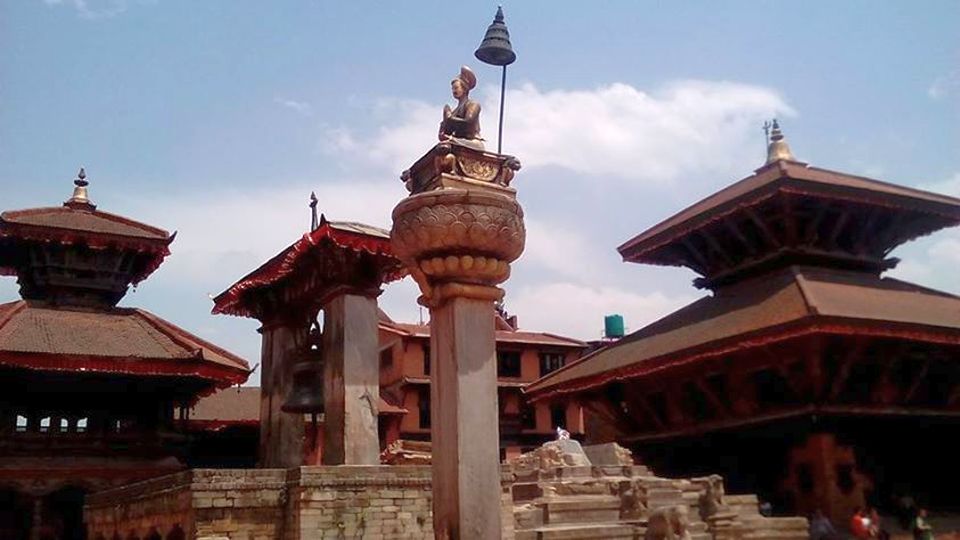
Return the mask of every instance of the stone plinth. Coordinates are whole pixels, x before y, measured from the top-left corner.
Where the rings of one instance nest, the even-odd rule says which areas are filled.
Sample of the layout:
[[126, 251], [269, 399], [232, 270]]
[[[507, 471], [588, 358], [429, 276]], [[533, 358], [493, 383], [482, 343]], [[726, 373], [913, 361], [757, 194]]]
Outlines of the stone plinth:
[[[430, 466], [322, 466], [285, 469], [195, 470], [97, 493], [88, 497], [85, 510], [88, 538], [148, 538], [154, 532], [162, 537], [195, 540], [201, 538], [295, 540], [311, 540], [324, 538], [367, 539], [433, 539], [431, 508], [432, 495]], [[498, 506], [508, 516], [512, 511], [508, 477], [497, 474], [497, 479], [504, 481]], [[513, 538], [512, 520], [504, 520], [503, 538]]]
[[438, 144], [401, 177], [411, 194], [394, 208], [391, 241], [395, 255], [402, 260], [421, 289], [420, 303], [431, 308], [432, 421], [434, 506], [434, 528], [437, 538], [491, 539], [500, 537], [499, 426], [497, 403], [494, 302], [503, 298], [503, 291], [496, 286], [508, 279], [511, 264], [523, 251], [525, 239], [523, 213], [509, 184], [520, 164], [516, 159], [447, 142]]

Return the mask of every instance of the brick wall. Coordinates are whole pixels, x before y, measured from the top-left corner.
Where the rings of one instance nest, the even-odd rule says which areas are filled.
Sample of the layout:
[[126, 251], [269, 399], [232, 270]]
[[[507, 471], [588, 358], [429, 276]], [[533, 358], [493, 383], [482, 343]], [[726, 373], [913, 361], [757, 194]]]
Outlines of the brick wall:
[[[328, 538], [403, 539], [433, 538], [431, 503], [431, 471], [429, 466], [327, 466], [288, 469], [212, 470], [194, 470], [95, 494], [88, 497], [85, 513], [89, 539], [143, 538], [155, 533], [163, 539], [175, 538], [181, 529], [186, 539], [221, 538], [252, 540], [299, 540]], [[504, 475], [504, 539], [513, 539], [511, 476]]]

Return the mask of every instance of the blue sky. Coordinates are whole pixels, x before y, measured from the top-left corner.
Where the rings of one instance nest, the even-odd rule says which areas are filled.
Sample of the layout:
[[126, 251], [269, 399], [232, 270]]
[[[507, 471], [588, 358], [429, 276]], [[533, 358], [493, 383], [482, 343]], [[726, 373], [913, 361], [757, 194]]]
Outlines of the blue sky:
[[[68, 196], [77, 167], [87, 166], [92, 197], [100, 208], [180, 232], [165, 265], [122, 303], [146, 308], [258, 363], [257, 322], [211, 314], [208, 293], [217, 293], [300, 236], [308, 224], [307, 195], [316, 189], [327, 217], [389, 226], [389, 210], [404, 194], [398, 175], [433, 144], [442, 104], [451, 101], [448, 81], [463, 63], [473, 66], [481, 82], [473, 94], [484, 106], [483, 129], [489, 145], [495, 146], [498, 71], [471, 56], [496, 8], [496, 3], [249, 2], [145, 0], [18, 0], [0, 3], [0, 209], [60, 204]], [[748, 174], [764, 160], [762, 120], [778, 115], [797, 157], [812, 164], [960, 196], [960, 12], [959, 2], [523, 2], [503, 4], [519, 61], [509, 69], [504, 151], [516, 154], [525, 165], [515, 181], [528, 216], [528, 247], [508, 285], [507, 306], [526, 328], [596, 338], [604, 314], [618, 312], [635, 329], [699, 296], [689, 271], [622, 264], [614, 247], [700, 197]], [[959, 294], [960, 233], [948, 230], [896, 251], [906, 262], [893, 274]], [[416, 319], [415, 288], [409, 281], [388, 286], [381, 303], [398, 320]], [[13, 279], [0, 281], [0, 302], [17, 298]]]

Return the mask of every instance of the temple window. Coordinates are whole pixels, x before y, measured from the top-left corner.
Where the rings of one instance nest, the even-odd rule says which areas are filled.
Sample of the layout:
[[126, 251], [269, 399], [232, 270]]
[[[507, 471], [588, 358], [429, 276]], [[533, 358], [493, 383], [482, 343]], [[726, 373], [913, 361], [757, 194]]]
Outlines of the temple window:
[[517, 351], [498, 351], [497, 353], [498, 361], [497, 377], [521, 377], [521, 354]]
[[564, 355], [557, 353], [540, 353], [540, 375], [541, 377], [564, 366]]
[[836, 478], [837, 486], [841, 492], [848, 495], [852, 493], [855, 487], [855, 483], [853, 473], [853, 466], [849, 464], [836, 465]]
[[50, 431], [51, 419], [49, 416], [41, 419], [39, 424], [41, 433], [46, 433]]
[[59, 433], [65, 433], [69, 432], [69, 429], [70, 425], [69, 420], [65, 418], [61, 418], [59, 422]]
[[430, 401], [430, 389], [429, 388], [422, 388], [419, 392], [418, 406], [419, 420], [419, 426], [423, 429], [429, 429], [431, 426]]
[[76, 433], [85, 433], [88, 428], [88, 418], [84, 417], [77, 420], [76, 425]]
[[28, 423], [28, 418], [22, 415], [17, 415], [16, 420], [16, 425], [15, 429], [17, 433], [22, 433], [27, 431], [29, 422]]
[[521, 425], [522, 429], [536, 429], [536, 409], [531, 405], [524, 403], [521, 407]]

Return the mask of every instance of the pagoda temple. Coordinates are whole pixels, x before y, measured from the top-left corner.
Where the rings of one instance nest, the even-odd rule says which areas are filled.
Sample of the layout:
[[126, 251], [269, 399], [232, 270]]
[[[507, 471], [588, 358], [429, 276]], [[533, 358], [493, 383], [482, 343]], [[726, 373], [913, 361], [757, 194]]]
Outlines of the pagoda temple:
[[131, 286], [141, 282], [161, 265], [175, 237], [164, 230], [97, 209], [88, 197], [86, 176], [81, 168], [72, 197], [61, 206], [2, 212], [0, 216], [0, 274], [17, 276], [21, 300], [0, 305], [0, 539], [83, 538], [82, 507], [85, 494], [183, 469], [187, 438], [180, 429], [180, 417], [201, 396], [247, 380], [248, 362], [142, 309], [116, 306]]
[[618, 248], [626, 262], [688, 267], [700, 276], [693, 283], [711, 294], [546, 377], [527, 388], [534, 401], [575, 396], [588, 411], [587, 435], [594, 443], [612, 439], [631, 446], [658, 472], [669, 474], [721, 473], [733, 491], [757, 491], [779, 511], [802, 513], [822, 508], [836, 524], [847, 524], [854, 508], [868, 504], [889, 511], [897, 498], [909, 495], [934, 508], [955, 504], [955, 460], [960, 451], [960, 297], [881, 275], [899, 262], [889, 254], [905, 242], [960, 223], [960, 199], [810, 166], [795, 159], [775, 123], [766, 164], [750, 175], [643, 232]]

